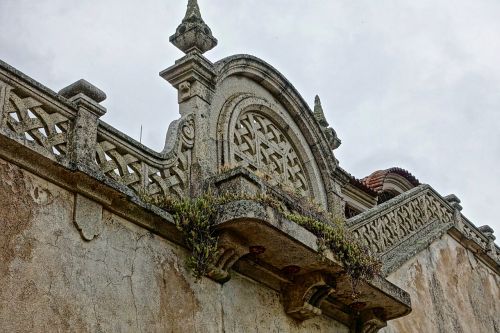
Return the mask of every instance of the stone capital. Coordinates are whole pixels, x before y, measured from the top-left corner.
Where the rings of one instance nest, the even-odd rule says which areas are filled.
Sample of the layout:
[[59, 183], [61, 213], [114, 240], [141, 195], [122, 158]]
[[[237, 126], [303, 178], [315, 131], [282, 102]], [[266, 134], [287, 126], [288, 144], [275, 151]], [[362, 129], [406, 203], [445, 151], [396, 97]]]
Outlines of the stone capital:
[[215, 88], [216, 75], [213, 64], [211, 62], [198, 52], [193, 52], [180, 59], [172, 66], [159, 73], [161, 74], [159, 75], [175, 87], [178, 91], [179, 103], [185, 102], [191, 98], [197, 96], [209, 104], [210, 104]]

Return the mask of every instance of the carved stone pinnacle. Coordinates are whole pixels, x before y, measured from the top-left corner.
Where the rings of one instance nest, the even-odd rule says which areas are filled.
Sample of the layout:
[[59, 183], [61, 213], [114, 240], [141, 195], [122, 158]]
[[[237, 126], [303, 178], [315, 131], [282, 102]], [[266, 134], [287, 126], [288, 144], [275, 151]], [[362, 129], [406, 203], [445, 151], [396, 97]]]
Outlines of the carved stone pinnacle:
[[315, 102], [314, 109], [313, 113], [316, 120], [321, 127], [323, 131], [327, 137], [329, 144], [332, 150], [336, 149], [340, 146], [341, 142], [336, 133], [333, 129], [329, 127], [329, 124], [326, 118], [321, 104], [321, 100], [317, 94], [315, 97]]
[[323, 127], [328, 127], [329, 125], [324, 114], [323, 107], [322, 109], [321, 101], [318, 95], [315, 96], [314, 115], [319, 124]]
[[189, 0], [188, 2], [186, 14], [182, 22], [178, 27], [174, 35], [170, 36], [170, 42], [186, 54], [192, 51], [197, 51], [203, 54], [217, 45], [217, 39], [213, 37], [212, 33], [207, 24], [203, 21], [197, 0]]

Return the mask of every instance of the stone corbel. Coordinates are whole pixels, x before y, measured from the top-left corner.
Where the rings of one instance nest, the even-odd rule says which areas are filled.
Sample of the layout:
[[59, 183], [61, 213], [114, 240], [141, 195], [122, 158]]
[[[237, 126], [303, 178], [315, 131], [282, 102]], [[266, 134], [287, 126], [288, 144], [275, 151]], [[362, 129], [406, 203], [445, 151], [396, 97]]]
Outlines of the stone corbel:
[[362, 312], [359, 317], [357, 322], [357, 326], [355, 330], [356, 333], [377, 333], [381, 329], [387, 326], [386, 319], [385, 321], [384, 316], [383, 309], [374, 308], [376, 309], [368, 309]]
[[214, 265], [208, 275], [208, 277], [220, 283], [225, 283], [231, 278], [230, 274], [230, 270], [235, 263], [243, 256], [250, 253], [250, 249], [245, 240], [225, 230], [219, 237], [218, 256]]
[[318, 316], [322, 314], [321, 304], [329, 295], [335, 291], [336, 284], [334, 280], [324, 272], [318, 271], [296, 277], [293, 283], [286, 286], [283, 291], [283, 296], [286, 313], [296, 319], [302, 321]]

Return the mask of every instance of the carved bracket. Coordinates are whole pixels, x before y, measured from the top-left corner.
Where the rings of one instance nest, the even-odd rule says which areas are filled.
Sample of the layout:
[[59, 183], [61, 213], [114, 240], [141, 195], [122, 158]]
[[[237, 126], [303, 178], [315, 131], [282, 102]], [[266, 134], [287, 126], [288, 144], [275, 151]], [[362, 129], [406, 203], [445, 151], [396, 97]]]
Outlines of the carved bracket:
[[308, 274], [302, 275], [296, 278], [293, 284], [290, 284], [285, 287], [283, 291], [283, 296], [286, 313], [296, 319], [301, 321], [309, 319], [322, 314], [321, 304], [330, 294], [334, 292], [336, 284], [334, 280], [324, 272], [317, 271]]
[[230, 232], [224, 231], [219, 237], [218, 257], [214, 266], [208, 274], [208, 277], [220, 283], [226, 283], [231, 277], [229, 272], [232, 266], [243, 256], [251, 252], [245, 240], [237, 236]]
[[374, 309], [367, 309], [361, 313], [358, 319], [357, 326], [355, 332], [358, 333], [377, 333], [381, 329], [387, 326], [386, 319], [385, 321], [384, 316], [383, 309], [376, 308]]

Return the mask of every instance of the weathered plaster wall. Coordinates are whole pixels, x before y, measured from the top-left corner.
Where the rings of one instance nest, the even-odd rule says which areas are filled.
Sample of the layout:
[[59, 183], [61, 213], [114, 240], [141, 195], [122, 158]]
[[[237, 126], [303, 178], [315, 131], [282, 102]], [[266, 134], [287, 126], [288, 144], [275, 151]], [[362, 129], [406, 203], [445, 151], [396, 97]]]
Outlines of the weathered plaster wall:
[[299, 325], [285, 314], [277, 293], [237, 274], [224, 287], [206, 278], [196, 284], [184, 268], [185, 250], [105, 210], [103, 212], [103, 229], [100, 235], [91, 242], [83, 241], [73, 222], [74, 194], [67, 191], [0, 159], [0, 328], [6, 332], [279, 332], [349, 332], [345, 327], [325, 317], [314, 319]]
[[447, 234], [440, 239], [436, 241], [428, 248], [417, 255], [389, 276], [389, 280], [411, 294], [413, 312], [409, 316], [388, 323], [388, 327], [381, 332], [388, 333], [417, 332], [434, 333], [496, 333], [500, 332], [500, 277], [476, 259], [474, 255]]

